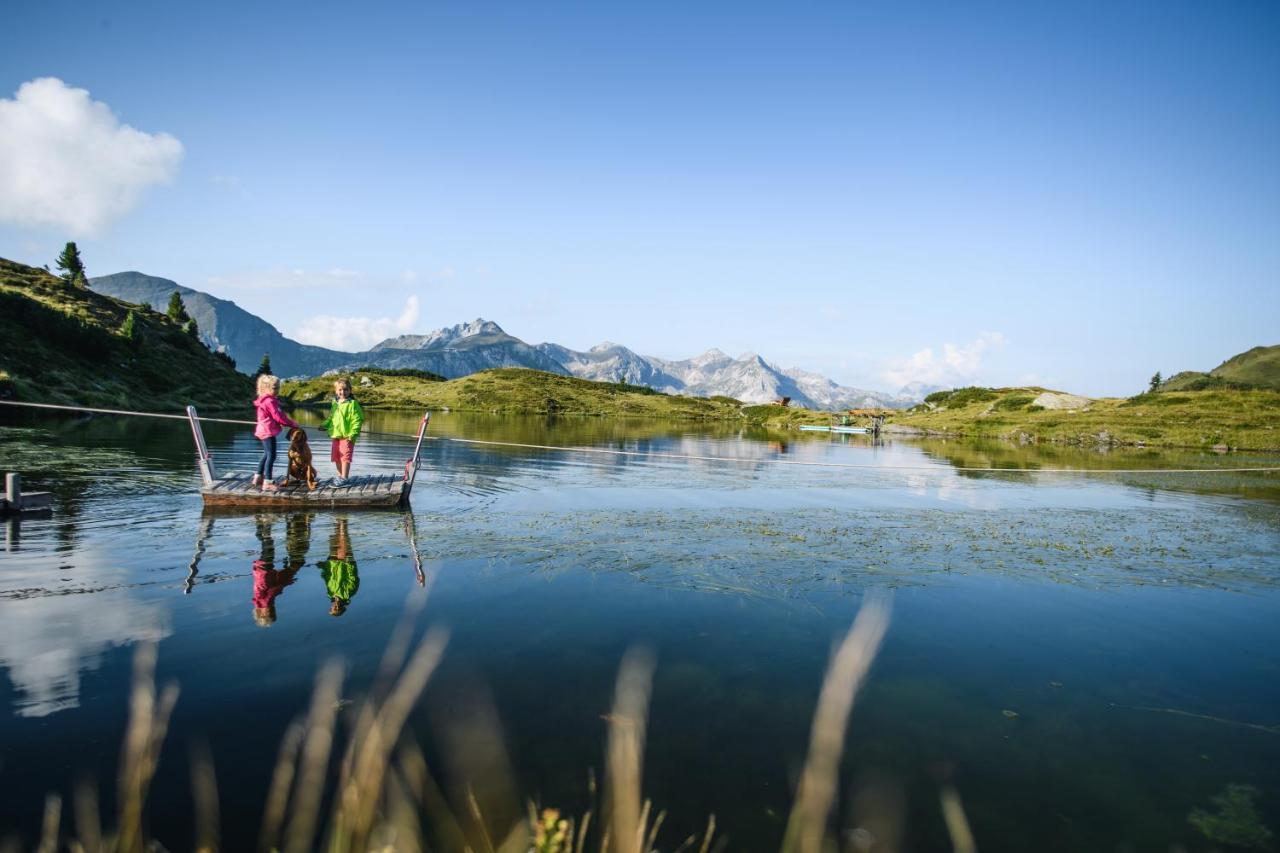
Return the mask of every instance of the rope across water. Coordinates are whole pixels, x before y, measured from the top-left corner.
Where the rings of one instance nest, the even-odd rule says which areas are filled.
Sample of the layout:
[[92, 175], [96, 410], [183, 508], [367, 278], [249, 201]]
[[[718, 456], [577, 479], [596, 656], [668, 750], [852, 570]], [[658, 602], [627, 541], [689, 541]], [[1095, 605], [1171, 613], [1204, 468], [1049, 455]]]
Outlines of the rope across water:
[[[1280, 466], [1254, 466], [1199, 468], [1128, 468], [1102, 469], [1038, 468], [1009, 468], [993, 466], [893, 465], [866, 464], [780, 459], [749, 459], [732, 457], [592, 447], [553, 445], [437, 436], [425, 436], [426, 440], [480, 446], [504, 447], [567, 453], [592, 454], [659, 459], [757, 465], [764, 461], [771, 464], [859, 470], [906, 471], [955, 471], [1014, 474], [1021, 473], [1045, 473], [1071, 475], [1259, 473], [1280, 473]], [[3, 406], [188, 421], [186, 414], [176, 414], [0, 400]], [[203, 417], [198, 418], [204, 422], [253, 426], [256, 421]], [[367, 430], [364, 434], [414, 439], [417, 434]]]

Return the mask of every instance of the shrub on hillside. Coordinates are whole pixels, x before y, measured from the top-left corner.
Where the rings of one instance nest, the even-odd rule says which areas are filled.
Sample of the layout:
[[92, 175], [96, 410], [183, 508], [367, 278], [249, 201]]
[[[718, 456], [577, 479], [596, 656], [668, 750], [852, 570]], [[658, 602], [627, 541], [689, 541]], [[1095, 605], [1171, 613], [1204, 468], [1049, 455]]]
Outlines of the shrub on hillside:
[[1035, 398], [1030, 396], [1016, 395], [1003, 398], [994, 404], [993, 409], [999, 411], [1009, 411], [1022, 409], [1032, 403]]
[[365, 366], [348, 372], [352, 374], [365, 373], [374, 375], [417, 378], [428, 381], [447, 381], [444, 376], [428, 371], [411, 368], [388, 368]]
[[936, 392], [925, 397], [925, 401], [935, 405], [960, 406], [972, 403], [986, 402], [997, 399], [999, 395], [991, 389], [974, 386], [969, 386], [952, 390]]

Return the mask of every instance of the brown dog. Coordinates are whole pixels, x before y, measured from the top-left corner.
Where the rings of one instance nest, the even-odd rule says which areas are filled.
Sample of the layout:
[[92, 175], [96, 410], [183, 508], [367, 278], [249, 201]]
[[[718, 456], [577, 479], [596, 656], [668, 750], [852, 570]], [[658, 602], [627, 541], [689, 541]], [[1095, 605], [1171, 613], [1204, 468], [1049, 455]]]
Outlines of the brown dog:
[[285, 482], [286, 487], [292, 482], [305, 483], [309, 490], [315, 490], [317, 486], [317, 474], [312, 462], [312, 453], [304, 430], [297, 428], [291, 428], [288, 434], [290, 442], [288, 452], [288, 470]]

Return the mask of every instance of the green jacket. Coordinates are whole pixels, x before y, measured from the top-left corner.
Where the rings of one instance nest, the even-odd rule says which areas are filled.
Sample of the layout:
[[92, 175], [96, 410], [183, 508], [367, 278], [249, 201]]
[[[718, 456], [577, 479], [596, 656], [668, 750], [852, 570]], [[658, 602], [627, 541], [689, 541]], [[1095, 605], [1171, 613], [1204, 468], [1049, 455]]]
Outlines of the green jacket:
[[349, 603], [359, 589], [359, 578], [356, 564], [352, 561], [337, 559], [330, 559], [318, 564], [330, 598]]
[[344, 401], [332, 400], [330, 414], [322, 424], [322, 428], [327, 429], [331, 439], [357, 439], [364, 421], [363, 409], [355, 398], [349, 398]]

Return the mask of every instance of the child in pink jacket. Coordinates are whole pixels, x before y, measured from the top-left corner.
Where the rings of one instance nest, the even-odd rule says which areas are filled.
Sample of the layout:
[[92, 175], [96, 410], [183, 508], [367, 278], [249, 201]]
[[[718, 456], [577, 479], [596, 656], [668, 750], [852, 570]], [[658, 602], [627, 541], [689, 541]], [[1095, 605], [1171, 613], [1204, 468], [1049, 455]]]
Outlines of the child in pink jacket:
[[277, 450], [277, 436], [284, 427], [299, 427], [299, 425], [285, 414], [276, 395], [279, 389], [280, 381], [275, 375], [263, 374], [257, 378], [257, 388], [258, 396], [254, 403], [257, 413], [255, 435], [263, 444], [263, 454], [252, 482], [265, 491], [277, 491], [280, 487], [272, 480], [272, 472]]

